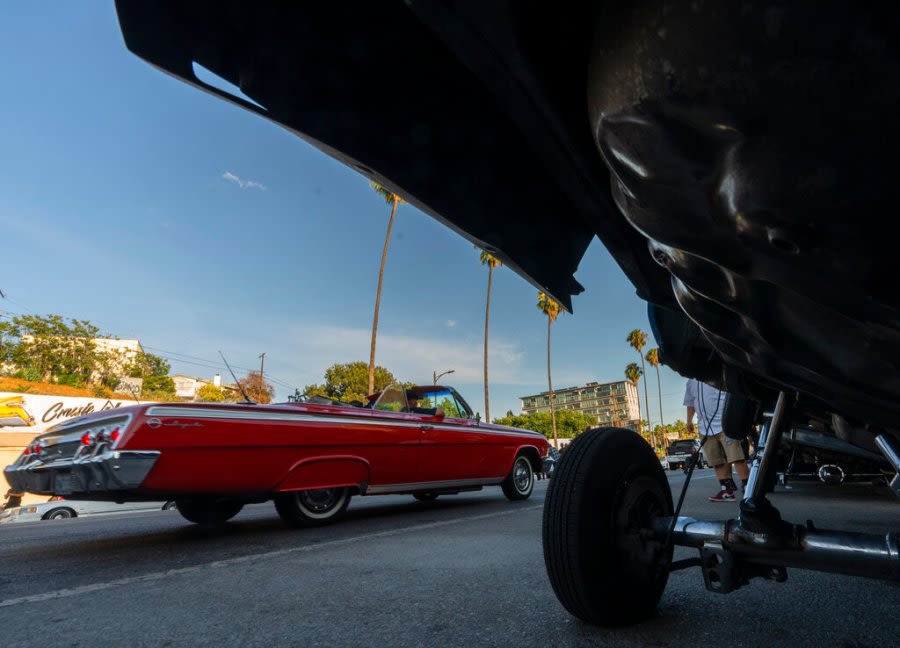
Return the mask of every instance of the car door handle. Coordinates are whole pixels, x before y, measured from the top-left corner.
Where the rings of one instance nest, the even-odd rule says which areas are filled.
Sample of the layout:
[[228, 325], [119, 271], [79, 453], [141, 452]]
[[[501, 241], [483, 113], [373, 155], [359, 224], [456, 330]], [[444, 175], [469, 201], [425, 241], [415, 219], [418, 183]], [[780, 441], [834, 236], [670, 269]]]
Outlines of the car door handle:
[[420, 426], [423, 433], [434, 429], [434, 426], [428, 425], [424, 425]]

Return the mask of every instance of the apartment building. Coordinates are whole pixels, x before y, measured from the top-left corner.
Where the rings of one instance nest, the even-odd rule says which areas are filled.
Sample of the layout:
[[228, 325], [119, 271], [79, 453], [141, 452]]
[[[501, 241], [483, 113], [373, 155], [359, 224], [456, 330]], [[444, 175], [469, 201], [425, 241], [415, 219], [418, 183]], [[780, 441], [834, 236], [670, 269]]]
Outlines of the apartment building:
[[[623, 380], [609, 383], [590, 382], [583, 386], [554, 389], [554, 406], [557, 411], [566, 410], [578, 411], [594, 417], [598, 425], [624, 427], [637, 430], [639, 426], [639, 417], [638, 391], [633, 383]], [[549, 391], [521, 397], [523, 413], [549, 412]]]

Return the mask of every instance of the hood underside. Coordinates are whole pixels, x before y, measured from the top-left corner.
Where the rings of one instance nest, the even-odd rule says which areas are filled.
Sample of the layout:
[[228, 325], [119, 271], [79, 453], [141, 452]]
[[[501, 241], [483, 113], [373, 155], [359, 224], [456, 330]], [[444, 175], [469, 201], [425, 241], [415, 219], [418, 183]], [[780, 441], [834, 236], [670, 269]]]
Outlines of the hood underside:
[[[900, 409], [900, 292], [895, 288], [898, 197], [889, 189], [894, 181], [900, 63], [894, 41], [899, 15], [894, 7], [856, 3], [720, 3], [695, 12], [692, 2], [473, 2], [440, 1], [308, 3], [117, 0], [124, 42], [131, 51], [166, 72], [264, 116], [387, 187], [485, 249], [571, 310], [571, 297], [582, 289], [572, 276], [593, 236], [599, 236], [650, 308], [651, 323], [664, 361], [680, 372], [761, 398], [777, 388], [797, 391], [824, 409], [892, 427]], [[261, 107], [218, 90], [195, 77], [195, 63], [233, 84]]]

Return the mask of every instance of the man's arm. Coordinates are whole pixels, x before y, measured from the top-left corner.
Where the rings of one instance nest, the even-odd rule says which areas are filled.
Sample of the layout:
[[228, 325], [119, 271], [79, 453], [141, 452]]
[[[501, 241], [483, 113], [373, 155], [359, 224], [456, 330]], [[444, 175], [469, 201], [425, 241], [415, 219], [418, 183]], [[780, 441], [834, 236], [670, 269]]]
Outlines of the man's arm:
[[688, 432], [693, 433], [694, 429], [693, 419], [695, 414], [695, 408], [690, 404], [687, 408], [687, 428]]

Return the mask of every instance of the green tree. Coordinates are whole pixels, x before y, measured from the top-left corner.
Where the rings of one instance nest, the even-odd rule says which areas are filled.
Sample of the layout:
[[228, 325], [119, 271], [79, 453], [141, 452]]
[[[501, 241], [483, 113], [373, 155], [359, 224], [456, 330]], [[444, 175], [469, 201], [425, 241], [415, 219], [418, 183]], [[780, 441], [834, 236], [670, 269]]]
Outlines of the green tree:
[[[642, 374], [642, 369], [637, 364], [632, 362], [627, 365], [625, 369], [625, 376], [636, 388]], [[643, 437], [643, 421], [639, 395], [637, 401], [639, 413], [639, 432]]]
[[[648, 392], [646, 380], [646, 374], [642, 350], [646, 344], [648, 335], [639, 329], [633, 329], [628, 335], [626, 339], [630, 346], [636, 350], [641, 360], [641, 374], [644, 378], [645, 410], [649, 420], [650, 416]], [[640, 429], [643, 433], [643, 421], [641, 421]], [[637, 383], [634, 384], [637, 388]]]
[[554, 445], [558, 448], [558, 439], [556, 429], [556, 422], [554, 402], [554, 395], [552, 385], [550, 352], [551, 326], [558, 316], [560, 311], [559, 304], [556, 302], [544, 292], [540, 292], [538, 296], [537, 308], [547, 316], [548, 325], [547, 332], [547, 366], [549, 397], [550, 415], [553, 434]]
[[217, 386], [209, 383], [205, 383], [196, 391], [196, 400], [202, 402], [221, 402], [225, 401], [226, 397], [224, 390]]
[[141, 392], [142, 396], [150, 400], [170, 400], [175, 398], [176, 392], [175, 384], [172, 378], [166, 375], [152, 375], [143, 379], [142, 389]]
[[2, 361], [15, 367], [16, 373], [23, 377], [60, 383], [79, 387], [97, 382], [93, 377], [103, 378], [109, 375], [117, 357], [113, 354], [99, 351], [94, 341], [99, 335], [99, 329], [87, 320], [66, 319], [58, 315], [24, 315], [15, 317], [9, 322], [2, 323]]
[[510, 411], [507, 416], [493, 420], [495, 424], [518, 428], [531, 430], [542, 434], [549, 439], [568, 438], [573, 438], [585, 430], [596, 425], [596, 419], [582, 412], [571, 410], [561, 410], [555, 414], [556, 424], [555, 429], [553, 419], [548, 412], [540, 412], [529, 414], [512, 415]]
[[485, 410], [485, 421], [490, 423], [489, 397], [488, 364], [488, 339], [489, 319], [492, 279], [492, 275], [494, 268], [501, 265], [500, 261], [495, 257], [486, 251], [482, 250], [480, 256], [481, 263], [488, 266], [488, 274], [484, 340], [484, 388]]
[[663, 442], [663, 449], [669, 444], [668, 438], [689, 438], [697, 435], [696, 428], [693, 435], [688, 432], [686, 424], [683, 420], [679, 420], [672, 424], [655, 426], [654, 430], [657, 435]]
[[647, 350], [646, 359], [656, 371], [658, 387], [659, 410], [660, 420], [660, 425], [665, 427], [663, 416], [662, 402], [661, 385], [659, 367], [659, 355], [657, 347]]
[[148, 353], [140, 353], [135, 355], [131, 362], [126, 369], [126, 375], [133, 377], [146, 379], [152, 376], [167, 376], [171, 368], [169, 362], [160, 356]]
[[404, 202], [400, 197], [389, 190], [374, 182], [369, 183], [376, 193], [384, 198], [385, 202], [391, 206], [391, 212], [387, 229], [383, 251], [380, 264], [377, 287], [370, 348], [370, 357], [368, 367], [368, 394], [375, 393], [375, 373], [376, 367], [375, 362], [376, 340], [383, 278], [386, 259], [394, 220], [398, 205]]
[[368, 395], [384, 389], [391, 384], [397, 382], [392, 373], [381, 366], [375, 366], [373, 390], [369, 392], [368, 371], [368, 364], [362, 361], [357, 361], [343, 364], [338, 363], [331, 366], [325, 371], [323, 383], [310, 385], [303, 390], [306, 395], [318, 395], [342, 402], [365, 402]]

